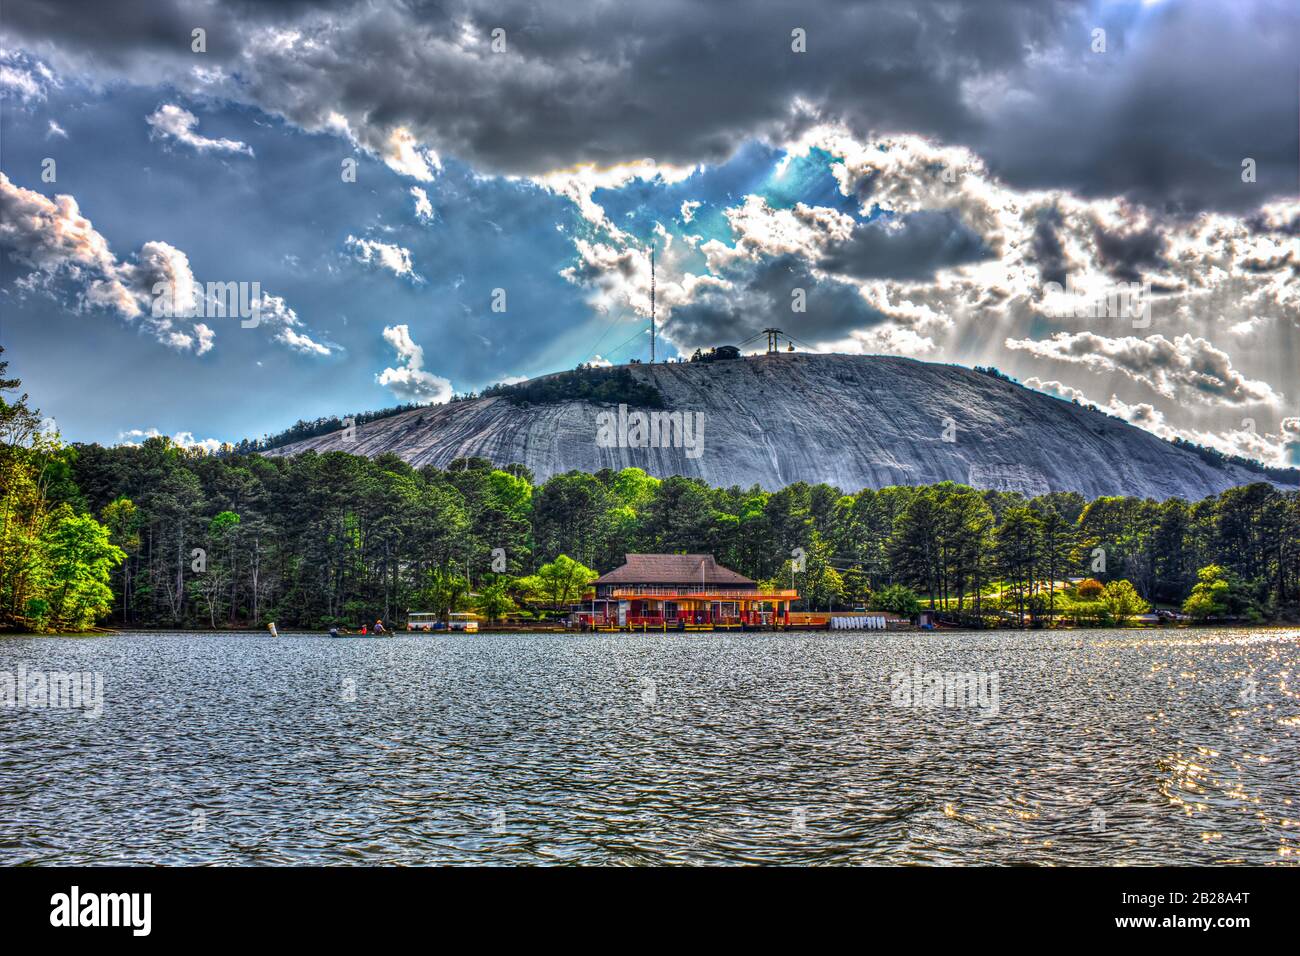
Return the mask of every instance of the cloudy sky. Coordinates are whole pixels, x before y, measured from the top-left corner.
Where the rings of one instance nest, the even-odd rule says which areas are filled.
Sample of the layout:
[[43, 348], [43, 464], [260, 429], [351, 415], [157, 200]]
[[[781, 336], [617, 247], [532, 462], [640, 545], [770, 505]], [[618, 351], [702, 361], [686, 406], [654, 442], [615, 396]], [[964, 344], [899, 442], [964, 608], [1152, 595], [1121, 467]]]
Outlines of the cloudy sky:
[[[420, 401], [591, 362], [648, 358], [649, 243], [657, 245], [661, 358], [742, 340], [773, 323], [819, 349], [998, 367], [1034, 388], [1098, 405], [1143, 427], [1277, 463], [1300, 463], [1300, 9], [1294, 0], [881, 2], [833, 3], [604, 3], [174, 0], [128, 3], [6, 0], [0, 36], [0, 343], [29, 391], [69, 440], [116, 442], [158, 432], [196, 441], [250, 438], [306, 418]], [[208, 283], [245, 283], [260, 306], [256, 326], [205, 307]], [[200, 309], [159, 310], [159, 287]]]

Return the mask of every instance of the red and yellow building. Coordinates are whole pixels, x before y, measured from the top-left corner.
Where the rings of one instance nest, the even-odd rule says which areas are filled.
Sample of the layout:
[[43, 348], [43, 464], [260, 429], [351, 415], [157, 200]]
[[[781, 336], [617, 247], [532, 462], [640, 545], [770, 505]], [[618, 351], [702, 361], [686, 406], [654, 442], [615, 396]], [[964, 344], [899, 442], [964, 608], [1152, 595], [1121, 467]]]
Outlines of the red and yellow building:
[[574, 618], [580, 627], [601, 630], [720, 630], [783, 629], [791, 626], [790, 604], [800, 598], [796, 590], [761, 589], [756, 582], [718, 564], [711, 554], [628, 554], [624, 565], [598, 578], [580, 609], [575, 609]]

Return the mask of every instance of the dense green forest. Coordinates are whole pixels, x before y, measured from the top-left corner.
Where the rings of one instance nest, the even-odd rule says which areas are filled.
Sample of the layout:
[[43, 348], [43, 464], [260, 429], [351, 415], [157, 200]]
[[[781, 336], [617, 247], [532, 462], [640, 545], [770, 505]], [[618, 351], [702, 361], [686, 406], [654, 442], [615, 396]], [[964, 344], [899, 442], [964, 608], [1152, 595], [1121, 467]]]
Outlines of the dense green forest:
[[446, 470], [413, 467], [391, 455], [372, 460], [336, 451], [285, 459], [248, 455], [208, 455], [155, 437], [136, 447], [65, 446], [43, 433], [23, 396], [0, 404], [5, 443], [0, 453], [0, 627], [79, 628], [97, 619], [137, 626], [323, 625], [401, 619], [407, 611], [477, 607], [490, 617], [545, 610], [576, 599], [594, 574], [618, 566], [626, 552], [712, 552], [719, 561], [755, 579], [800, 588], [811, 608], [872, 606], [908, 611], [919, 601], [979, 623], [1116, 620], [1153, 605], [1184, 608], [1196, 618], [1297, 619], [1300, 615], [1300, 494], [1257, 482], [1196, 503], [1055, 493], [1033, 498], [953, 484], [855, 491], [799, 483], [778, 491], [710, 487], [695, 479], [654, 479], [638, 469], [557, 475], [539, 486], [522, 466], [496, 468], [482, 459], [461, 460]]

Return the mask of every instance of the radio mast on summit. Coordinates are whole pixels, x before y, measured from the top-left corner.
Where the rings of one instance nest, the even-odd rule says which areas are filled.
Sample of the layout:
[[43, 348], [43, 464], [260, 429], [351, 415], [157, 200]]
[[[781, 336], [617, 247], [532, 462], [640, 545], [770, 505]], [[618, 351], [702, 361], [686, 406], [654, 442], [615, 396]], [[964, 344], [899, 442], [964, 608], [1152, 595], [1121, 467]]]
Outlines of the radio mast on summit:
[[653, 240], [650, 251], [651, 277], [651, 302], [652, 306], [651, 327], [651, 348], [650, 363], [653, 365], [655, 361], [655, 326], [656, 322], [655, 307], [655, 248]]

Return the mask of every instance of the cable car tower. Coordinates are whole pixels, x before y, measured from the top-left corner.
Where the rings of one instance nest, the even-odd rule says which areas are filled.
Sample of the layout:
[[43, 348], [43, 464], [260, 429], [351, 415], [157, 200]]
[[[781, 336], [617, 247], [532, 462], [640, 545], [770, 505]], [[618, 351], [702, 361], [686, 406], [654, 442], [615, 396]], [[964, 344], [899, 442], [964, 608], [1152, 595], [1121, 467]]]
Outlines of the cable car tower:
[[780, 350], [779, 345], [779, 338], [784, 335], [788, 341], [787, 351], [794, 352], [794, 347], [793, 342], [790, 338], [784, 331], [777, 328], [767, 328], [761, 331], [767, 335], [767, 355], [778, 354]]

